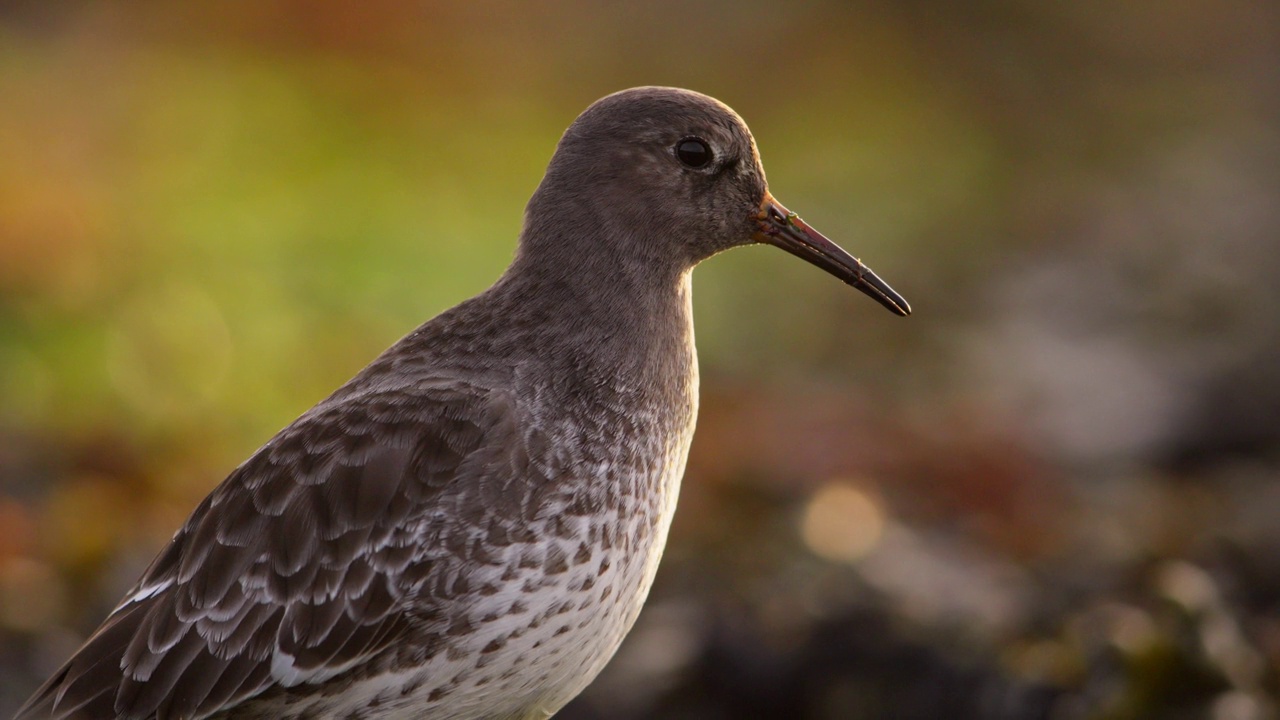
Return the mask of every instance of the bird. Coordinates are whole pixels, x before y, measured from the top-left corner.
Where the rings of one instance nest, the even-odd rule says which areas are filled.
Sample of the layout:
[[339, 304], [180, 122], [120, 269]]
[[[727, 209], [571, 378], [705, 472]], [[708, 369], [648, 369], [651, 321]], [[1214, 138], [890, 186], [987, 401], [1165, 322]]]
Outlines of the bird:
[[583, 690], [613, 656], [646, 600], [667, 538], [698, 412], [698, 374], [691, 309], [691, 272], [699, 262], [730, 248], [764, 242], [796, 255], [868, 295], [898, 316], [909, 315], [910, 305], [870, 269], [791, 212], [771, 195], [753, 136], [740, 116], [719, 100], [687, 89], [639, 86], [592, 102], [565, 131], [525, 211], [514, 260], [491, 287], [417, 327], [255, 451], [201, 502], [102, 624], [20, 709], [16, 718], [204, 719], [341, 719], [526, 720], [549, 718]]

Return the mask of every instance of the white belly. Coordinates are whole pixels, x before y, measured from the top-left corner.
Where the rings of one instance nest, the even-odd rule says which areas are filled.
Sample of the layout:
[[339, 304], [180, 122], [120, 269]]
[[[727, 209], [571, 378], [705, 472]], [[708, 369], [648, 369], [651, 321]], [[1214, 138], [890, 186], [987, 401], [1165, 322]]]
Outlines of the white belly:
[[[566, 489], [548, 498], [529, 528], [537, 540], [531, 543], [514, 543], [496, 552], [499, 562], [478, 568], [468, 576], [472, 587], [492, 586], [495, 591], [471, 595], [458, 611], [466, 616], [467, 633], [420, 665], [365, 678], [313, 705], [310, 698], [292, 707], [273, 706], [257, 717], [286, 718], [314, 714], [336, 718], [464, 720], [539, 720], [550, 717], [588, 686], [610, 660], [636, 620], [651, 587], [666, 542], [694, 429], [697, 385], [696, 370], [690, 378], [688, 402], [673, 433], [637, 432], [650, 445], [633, 448], [616, 462], [593, 463], [581, 457], [558, 457], [555, 463], [593, 476], [557, 485]], [[627, 421], [641, 428], [654, 420], [631, 408]], [[642, 458], [643, 467], [636, 469], [633, 458]]]
[[[322, 716], [393, 719], [430, 718], [434, 720], [528, 720], [548, 718], [579, 694], [607, 664], [636, 620], [652, 584], [666, 539], [684, 466], [685, 442], [676, 463], [665, 463], [666, 473], [636, 483], [659, 490], [625, 497], [610, 513], [576, 517], [551, 512], [538, 544], [512, 544], [501, 566], [491, 568], [489, 579], [501, 587], [497, 593], [477, 598], [467, 610], [474, 630], [454, 651], [441, 652], [419, 667], [366, 678], [315, 705], [308, 701], [268, 708], [266, 717], [287, 718], [321, 710]], [[511, 568], [524, 568], [512, 578]]]

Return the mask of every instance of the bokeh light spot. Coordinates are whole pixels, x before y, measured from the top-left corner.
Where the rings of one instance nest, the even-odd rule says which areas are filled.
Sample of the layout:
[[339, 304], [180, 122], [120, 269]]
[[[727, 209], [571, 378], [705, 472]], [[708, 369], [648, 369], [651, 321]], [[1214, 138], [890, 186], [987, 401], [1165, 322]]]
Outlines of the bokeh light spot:
[[836, 480], [820, 488], [809, 501], [804, 514], [801, 528], [803, 540], [810, 550], [819, 556], [832, 561], [853, 563], [866, 556], [879, 542], [883, 535], [885, 524], [884, 512], [878, 503], [864, 491], [846, 482]]

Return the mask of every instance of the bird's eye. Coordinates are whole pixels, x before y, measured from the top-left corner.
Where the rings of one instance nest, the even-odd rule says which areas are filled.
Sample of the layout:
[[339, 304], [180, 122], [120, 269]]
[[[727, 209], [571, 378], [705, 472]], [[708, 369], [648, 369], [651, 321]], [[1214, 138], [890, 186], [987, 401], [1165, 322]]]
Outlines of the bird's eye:
[[713, 160], [713, 154], [709, 145], [702, 139], [695, 137], [690, 137], [680, 140], [675, 147], [675, 154], [682, 163], [692, 168], [703, 168]]

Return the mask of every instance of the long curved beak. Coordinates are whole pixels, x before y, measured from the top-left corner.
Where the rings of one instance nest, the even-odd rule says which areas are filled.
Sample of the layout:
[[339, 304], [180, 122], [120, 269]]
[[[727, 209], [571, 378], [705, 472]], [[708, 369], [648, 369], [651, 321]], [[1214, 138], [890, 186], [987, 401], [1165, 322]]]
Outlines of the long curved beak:
[[859, 260], [807, 224], [766, 192], [756, 215], [758, 230], [752, 237], [755, 241], [774, 245], [824, 270], [866, 294], [900, 317], [911, 314], [910, 304]]

